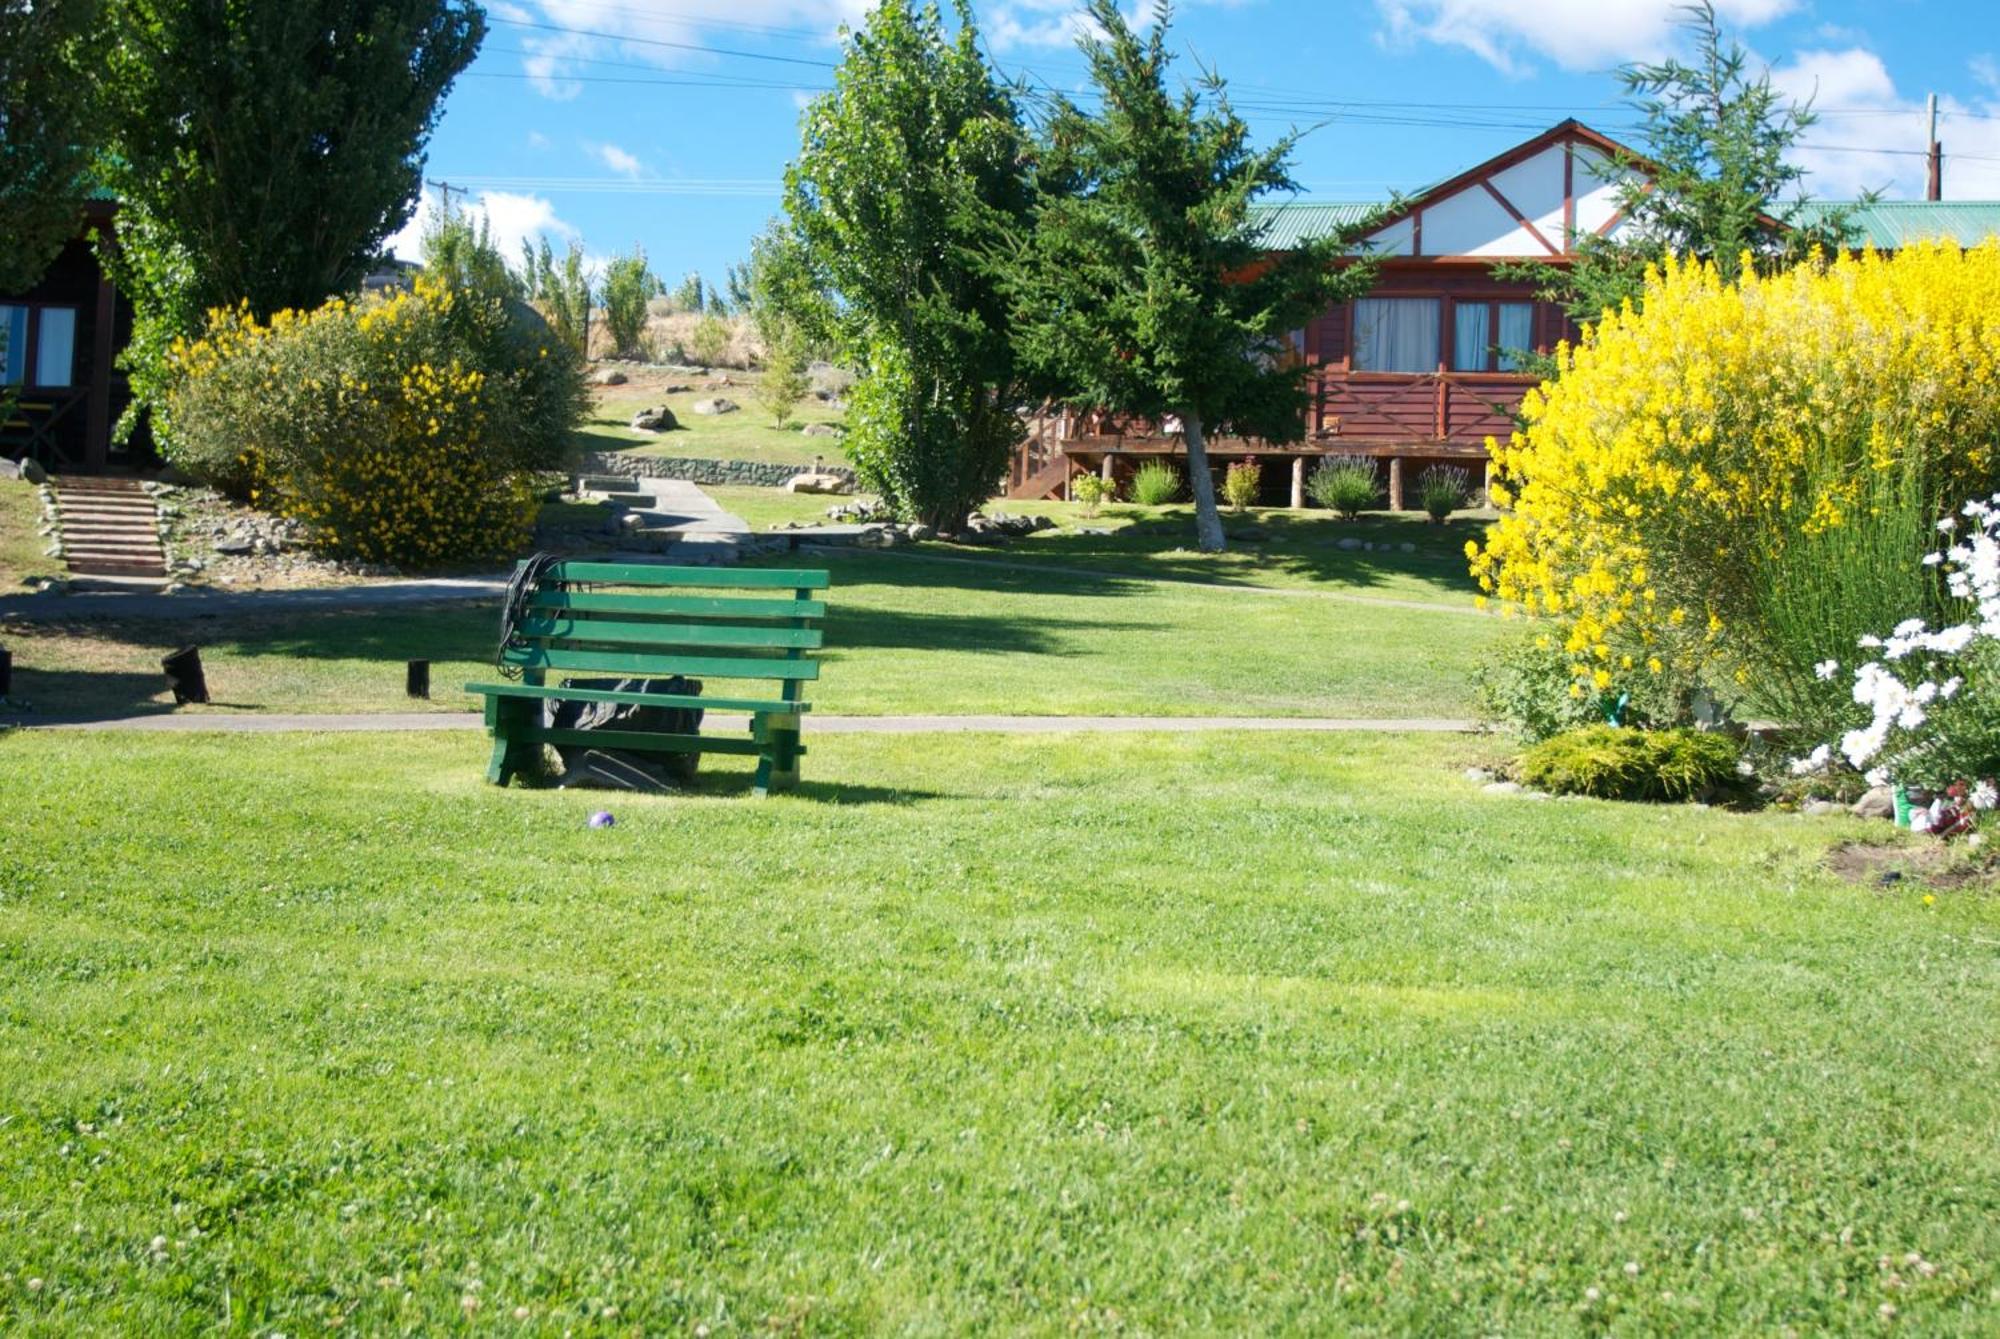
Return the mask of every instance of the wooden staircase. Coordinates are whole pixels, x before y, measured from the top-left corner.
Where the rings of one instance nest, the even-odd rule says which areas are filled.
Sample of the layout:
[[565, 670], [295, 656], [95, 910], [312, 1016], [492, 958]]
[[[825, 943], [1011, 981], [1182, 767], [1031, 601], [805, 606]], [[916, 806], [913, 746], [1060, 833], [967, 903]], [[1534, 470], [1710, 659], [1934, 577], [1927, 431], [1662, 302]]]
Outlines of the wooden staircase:
[[1010, 488], [1007, 495], [1010, 500], [1040, 500], [1056, 496], [1063, 492], [1074, 468], [1068, 457], [1059, 453], [1022, 482]]
[[55, 491], [59, 540], [65, 560], [73, 576], [97, 584], [139, 588], [165, 586], [168, 578], [166, 555], [159, 533], [159, 513], [154, 500], [135, 479], [61, 475], [50, 480]]

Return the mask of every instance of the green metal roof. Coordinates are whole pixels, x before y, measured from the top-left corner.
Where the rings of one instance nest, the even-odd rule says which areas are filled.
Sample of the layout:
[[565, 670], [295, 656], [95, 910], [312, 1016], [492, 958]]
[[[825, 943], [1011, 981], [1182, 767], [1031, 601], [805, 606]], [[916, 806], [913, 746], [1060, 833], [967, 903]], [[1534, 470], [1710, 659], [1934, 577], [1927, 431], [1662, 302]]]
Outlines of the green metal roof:
[[1856, 245], [1866, 244], [1887, 251], [1916, 241], [1946, 239], [1968, 247], [2000, 234], [2000, 201], [1946, 201], [1879, 201], [1869, 204], [1849, 202], [1811, 202], [1801, 210], [1801, 221], [1814, 220], [1835, 209], [1852, 210], [1852, 224], [1857, 228]]
[[1364, 221], [1384, 206], [1367, 203], [1319, 203], [1287, 202], [1252, 206], [1252, 217], [1261, 220], [1266, 228], [1263, 244], [1273, 250], [1285, 250]]

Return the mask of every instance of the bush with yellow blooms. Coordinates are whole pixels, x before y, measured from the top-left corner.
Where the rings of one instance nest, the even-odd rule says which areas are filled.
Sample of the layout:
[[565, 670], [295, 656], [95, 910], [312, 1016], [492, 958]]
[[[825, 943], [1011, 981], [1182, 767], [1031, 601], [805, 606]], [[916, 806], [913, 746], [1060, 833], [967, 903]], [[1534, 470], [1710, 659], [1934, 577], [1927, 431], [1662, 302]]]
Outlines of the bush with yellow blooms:
[[1911, 578], [1936, 537], [1935, 523], [1965, 498], [1991, 495], [2000, 482], [2000, 243], [1966, 249], [1944, 242], [1812, 262], [1778, 275], [1725, 283], [1712, 265], [1671, 261], [1648, 276], [1642, 305], [1607, 314], [1576, 346], [1559, 349], [1557, 378], [1527, 395], [1521, 429], [1494, 450], [1493, 501], [1502, 514], [1484, 542], [1466, 545], [1473, 574], [1488, 595], [1541, 621], [1540, 646], [1565, 661], [1572, 695], [1660, 698], [1665, 683], [1684, 718], [1700, 693], [1719, 690], [1795, 726], [1830, 729], [1856, 710], [1814, 667], [1872, 630], [1936, 613], [1945, 592], [1937, 581]]
[[511, 554], [527, 543], [535, 512], [532, 471], [560, 465], [587, 395], [576, 353], [502, 302], [421, 277], [411, 290], [353, 301], [337, 298], [310, 312], [282, 311], [260, 323], [244, 308], [213, 311], [202, 339], [177, 343], [171, 353], [173, 385], [162, 407], [162, 444], [172, 462], [255, 504], [305, 522], [314, 545], [333, 555], [413, 566]]

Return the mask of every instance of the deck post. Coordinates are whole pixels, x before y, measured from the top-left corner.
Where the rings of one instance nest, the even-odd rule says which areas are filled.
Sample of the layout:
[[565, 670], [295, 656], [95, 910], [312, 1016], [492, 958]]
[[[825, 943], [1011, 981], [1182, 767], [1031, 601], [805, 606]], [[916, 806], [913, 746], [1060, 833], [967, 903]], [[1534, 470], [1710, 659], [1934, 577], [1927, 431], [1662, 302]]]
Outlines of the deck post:
[[110, 408], [113, 362], [116, 355], [114, 328], [116, 313], [115, 289], [108, 277], [99, 276], [95, 298], [85, 432], [83, 472], [101, 473], [107, 465], [112, 428]]
[[1404, 510], [1403, 485], [1403, 460], [1399, 457], [1391, 457], [1389, 461], [1388, 474], [1388, 506], [1391, 511], [1398, 512]]
[[1300, 455], [1293, 458], [1291, 472], [1290, 507], [1295, 510], [1303, 509], [1305, 504], [1304, 486], [1305, 482], [1305, 457]]

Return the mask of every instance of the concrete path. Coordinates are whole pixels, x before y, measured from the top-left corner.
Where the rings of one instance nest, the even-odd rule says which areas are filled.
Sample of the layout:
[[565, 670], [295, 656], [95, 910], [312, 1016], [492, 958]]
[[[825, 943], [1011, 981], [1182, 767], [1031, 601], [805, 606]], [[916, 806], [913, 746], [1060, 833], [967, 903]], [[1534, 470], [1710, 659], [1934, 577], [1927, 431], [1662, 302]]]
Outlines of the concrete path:
[[642, 477], [624, 481], [648, 499], [644, 505], [628, 505], [628, 509], [647, 516], [647, 529], [670, 529], [685, 535], [745, 535], [752, 529], [747, 523], [725, 510], [692, 481], [664, 478]]
[[[1378, 719], [1253, 717], [1037, 716], [974, 715], [928, 716], [834, 716], [813, 714], [806, 718], [806, 734], [1004, 733], [1008, 734], [1266, 732], [1350, 733], [1466, 733], [1476, 729], [1474, 722], [1441, 718]], [[454, 731], [483, 729], [482, 717], [475, 713], [233, 714], [164, 712], [89, 720], [29, 716], [0, 719], [0, 726], [15, 725], [30, 729], [185, 733], [374, 732]], [[718, 734], [747, 730], [749, 718], [715, 712], [704, 719], [706, 732]]]

